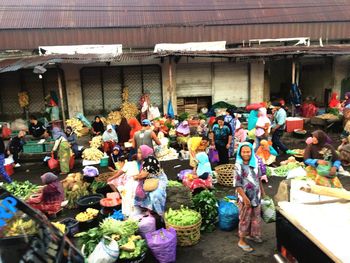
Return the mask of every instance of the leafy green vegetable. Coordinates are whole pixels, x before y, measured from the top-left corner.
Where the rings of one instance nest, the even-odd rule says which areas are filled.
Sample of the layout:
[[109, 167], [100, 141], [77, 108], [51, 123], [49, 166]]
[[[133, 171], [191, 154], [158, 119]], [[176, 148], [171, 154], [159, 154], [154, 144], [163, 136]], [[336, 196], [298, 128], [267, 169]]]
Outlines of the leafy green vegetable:
[[266, 167], [266, 174], [268, 177], [272, 176], [272, 172], [270, 167]]
[[75, 237], [78, 237], [81, 245], [85, 245], [84, 252], [85, 256], [89, 256], [94, 250], [103, 237], [103, 235], [102, 230], [101, 232], [99, 228], [92, 228], [85, 232], [78, 233]]
[[282, 165], [276, 168], [274, 171], [275, 172], [277, 176], [283, 177], [287, 176], [287, 173], [291, 170], [292, 170], [301, 166], [299, 163], [293, 162], [291, 162], [285, 165]]
[[134, 234], [138, 229], [138, 224], [136, 221], [130, 220], [122, 221], [116, 220], [112, 218], [107, 218], [103, 220], [103, 221], [100, 225], [101, 231], [104, 235], [108, 235], [115, 234], [126, 237], [128, 237]]
[[167, 186], [170, 187], [182, 187], [183, 186], [180, 182], [172, 180], [169, 180]]
[[[135, 249], [133, 252], [129, 252], [124, 250], [120, 250], [120, 254], [119, 258], [122, 259], [134, 259], [139, 257], [147, 251], [147, 245], [145, 240], [138, 240], [136, 241], [135, 242]], [[128, 238], [125, 238], [125, 237], [118, 241], [119, 246], [121, 246], [127, 243], [128, 242]]]
[[174, 210], [170, 208], [165, 214], [165, 220], [169, 223], [176, 226], [188, 226], [193, 225], [197, 223], [201, 220], [201, 215], [197, 212], [193, 210], [187, 208], [181, 207], [182, 208], [178, 210]]
[[182, 122], [188, 119], [189, 117], [189, 113], [185, 112], [181, 114], [180, 114], [178, 118], [179, 122]]
[[18, 182], [14, 181], [10, 184], [5, 184], [3, 187], [9, 192], [18, 198], [23, 199], [21, 200], [26, 200], [29, 196], [38, 191], [38, 185], [33, 184], [28, 181], [22, 182]]
[[204, 190], [198, 194], [193, 197], [193, 203], [194, 209], [200, 213], [202, 218], [201, 232], [202, 231], [211, 232], [215, 230], [215, 226], [218, 221], [218, 207], [217, 200], [213, 192], [207, 191], [209, 190]]
[[106, 186], [108, 184], [105, 182], [101, 182], [93, 181], [90, 186], [91, 191], [93, 194], [97, 194], [96, 193], [97, 190], [102, 188]]

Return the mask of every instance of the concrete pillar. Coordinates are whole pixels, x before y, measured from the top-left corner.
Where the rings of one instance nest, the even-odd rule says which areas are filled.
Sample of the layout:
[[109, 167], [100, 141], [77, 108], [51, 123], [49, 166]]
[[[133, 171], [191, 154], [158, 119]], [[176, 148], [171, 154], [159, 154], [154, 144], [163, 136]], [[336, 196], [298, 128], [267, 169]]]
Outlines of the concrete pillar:
[[78, 65], [70, 64], [66, 64], [61, 67], [64, 71], [65, 77], [65, 84], [67, 96], [68, 109], [69, 117], [70, 118], [74, 117], [77, 113], [83, 113], [83, 102], [81, 86], [80, 73], [80, 68], [82, 68]]
[[249, 90], [250, 88], [250, 103], [258, 103], [263, 101], [264, 99], [264, 71], [265, 65], [261, 62], [254, 62], [250, 63], [250, 74], [249, 79], [250, 85]]
[[340, 95], [341, 93], [341, 83], [343, 79], [348, 77], [349, 75], [349, 68], [350, 56], [338, 56], [333, 58], [333, 85], [332, 89]]
[[167, 112], [167, 107], [169, 99], [171, 98], [175, 115], [177, 114], [177, 105], [176, 84], [176, 64], [173, 60], [171, 63], [171, 72], [172, 82], [171, 80], [172, 89], [170, 88], [169, 69], [169, 58], [165, 58], [163, 63], [161, 64], [162, 72], [162, 82], [163, 102], [163, 111], [165, 115]]

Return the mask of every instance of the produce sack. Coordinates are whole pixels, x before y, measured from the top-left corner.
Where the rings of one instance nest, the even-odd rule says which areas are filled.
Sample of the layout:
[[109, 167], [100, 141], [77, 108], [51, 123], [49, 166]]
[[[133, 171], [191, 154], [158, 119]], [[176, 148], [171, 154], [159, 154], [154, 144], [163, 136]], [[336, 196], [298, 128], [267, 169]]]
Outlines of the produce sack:
[[85, 176], [94, 177], [95, 177], [99, 175], [99, 172], [97, 168], [93, 166], [87, 166], [83, 169], [83, 173]]
[[239, 222], [239, 210], [237, 206], [232, 202], [231, 202], [224, 200], [220, 200], [219, 203], [218, 211], [219, 217], [219, 228], [224, 231], [231, 231], [237, 227]]
[[118, 244], [115, 240], [111, 240], [111, 241], [108, 246], [105, 239], [102, 239], [88, 258], [87, 262], [90, 263], [112, 263], [116, 262], [119, 256], [119, 246]]
[[50, 170], [54, 170], [58, 168], [59, 164], [59, 161], [54, 158], [54, 154], [52, 152], [51, 157], [48, 161], [48, 166]]
[[151, 233], [155, 231], [156, 231], [156, 221], [154, 217], [150, 214], [146, 214], [148, 215], [140, 215], [139, 218], [139, 225], [138, 223], [139, 231], [140, 235], [144, 238], [145, 238], [147, 233]]
[[210, 149], [208, 154], [210, 162], [213, 164], [219, 163], [219, 158], [218, 151], [214, 149]]
[[276, 211], [274, 203], [271, 197], [267, 196], [265, 196], [262, 200], [261, 204], [262, 216], [263, 220], [267, 223], [271, 223], [276, 221]]
[[146, 236], [146, 241], [149, 248], [152, 252], [154, 256], [159, 262], [160, 263], [165, 263], [176, 262], [176, 252], [177, 240], [176, 233], [175, 229], [171, 228], [167, 229], [162, 228], [162, 229], [156, 231], [151, 233], [147, 233]]

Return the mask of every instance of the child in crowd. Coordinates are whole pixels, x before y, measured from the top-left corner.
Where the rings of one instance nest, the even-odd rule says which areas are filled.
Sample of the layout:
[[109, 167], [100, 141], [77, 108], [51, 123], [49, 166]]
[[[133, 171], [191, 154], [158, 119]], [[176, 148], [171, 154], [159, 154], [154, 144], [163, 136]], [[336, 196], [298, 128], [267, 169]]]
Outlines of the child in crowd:
[[274, 148], [272, 146], [272, 142], [270, 141], [265, 140], [261, 140], [256, 152], [256, 155], [261, 158], [264, 164], [269, 165], [275, 162], [278, 155], [278, 154]]

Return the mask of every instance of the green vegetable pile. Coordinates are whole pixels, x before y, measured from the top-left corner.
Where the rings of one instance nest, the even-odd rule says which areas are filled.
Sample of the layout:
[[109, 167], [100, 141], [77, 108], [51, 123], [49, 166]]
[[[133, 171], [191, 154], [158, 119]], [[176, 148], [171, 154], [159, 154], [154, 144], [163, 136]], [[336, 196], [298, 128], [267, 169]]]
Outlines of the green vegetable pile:
[[104, 235], [117, 234], [115, 235], [125, 236], [127, 237], [133, 235], [138, 229], [138, 224], [136, 221], [130, 220], [122, 221], [116, 220], [112, 218], [107, 218], [103, 220], [104, 221], [100, 224], [100, 228]]
[[202, 218], [202, 220], [201, 231], [210, 232], [214, 231], [216, 226], [215, 226], [218, 221], [218, 207], [217, 200], [213, 192], [206, 190], [204, 190], [198, 194], [193, 197], [193, 205], [194, 209], [200, 213]]
[[106, 186], [108, 184], [105, 182], [98, 182], [94, 180], [90, 185], [91, 192], [95, 195], [97, 190], [102, 188]]
[[272, 172], [270, 167], [266, 167], [266, 174], [268, 177], [272, 176]]
[[275, 172], [277, 176], [283, 177], [287, 176], [287, 173], [291, 170], [292, 170], [301, 166], [301, 164], [295, 162], [291, 162], [285, 165], [282, 165], [276, 168], [274, 171]]
[[169, 180], [167, 186], [170, 187], [182, 187], [183, 186], [180, 182], [172, 180]]
[[38, 190], [38, 185], [33, 184], [28, 181], [22, 182], [18, 182], [14, 181], [10, 184], [5, 184], [3, 187], [9, 192], [14, 195], [14, 196], [23, 200], [25, 200], [31, 195], [37, 192]]
[[170, 208], [165, 214], [165, 220], [170, 224], [176, 226], [190, 226], [198, 223], [201, 219], [201, 215], [197, 212], [193, 210], [187, 208], [181, 207], [182, 208], [178, 210], [174, 210]]
[[[119, 258], [122, 259], [133, 259], [137, 258], [141, 256], [145, 253], [147, 252], [147, 245], [145, 240], [141, 239], [142, 240], [138, 240], [134, 241], [135, 246], [135, 250], [133, 251], [128, 251], [121, 249], [120, 252]], [[118, 242], [120, 249], [121, 247], [131, 241], [130, 240], [130, 239], [126, 237], [124, 237], [118, 241]]]

